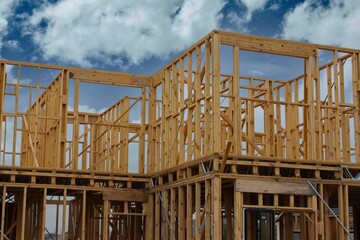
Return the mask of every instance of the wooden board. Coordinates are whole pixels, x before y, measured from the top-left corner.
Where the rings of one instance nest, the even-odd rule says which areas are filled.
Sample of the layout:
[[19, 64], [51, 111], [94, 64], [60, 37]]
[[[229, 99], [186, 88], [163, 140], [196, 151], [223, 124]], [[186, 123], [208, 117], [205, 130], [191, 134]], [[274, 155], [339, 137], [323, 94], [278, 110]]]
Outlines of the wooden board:
[[306, 57], [315, 55], [316, 50], [315, 46], [310, 45], [306, 45], [302, 43], [281, 40], [277, 39], [267, 38], [256, 36], [242, 35], [240, 36], [236, 34], [227, 32], [220, 32], [220, 40], [222, 44], [237, 46], [242, 50], [261, 52], [273, 54], [278, 54], [290, 56], [301, 57]]
[[117, 190], [111, 190], [103, 191], [103, 200], [118, 201], [128, 201], [143, 202], [147, 202], [149, 198], [149, 194], [147, 191], [141, 190], [125, 190], [119, 189]]
[[277, 181], [271, 180], [253, 180], [241, 179], [237, 179], [235, 186], [235, 191], [240, 192], [258, 193], [277, 194], [282, 194], [305, 195], [315, 195], [311, 188], [307, 183]]

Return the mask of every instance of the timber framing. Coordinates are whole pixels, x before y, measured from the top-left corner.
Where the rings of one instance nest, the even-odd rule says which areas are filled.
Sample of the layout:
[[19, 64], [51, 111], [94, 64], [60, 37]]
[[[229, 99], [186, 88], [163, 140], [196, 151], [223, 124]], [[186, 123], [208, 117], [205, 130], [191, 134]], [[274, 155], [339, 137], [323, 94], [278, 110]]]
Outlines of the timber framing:
[[[214, 30], [152, 76], [4, 60], [0, 60], [0, 231], [0, 239], [44, 239], [52, 232], [56, 233], [52, 239], [197, 239], [256, 239], [255, 211], [274, 212], [275, 239], [323, 239], [360, 239], [360, 128], [359, 124], [360, 84], [360, 50], [268, 38]], [[266, 73], [260, 76], [247, 71], [247, 53], [277, 57], [296, 62], [296, 69], [301, 69], [294, 75], [276, 79]], [[105, 88], [119, 98], [98, 112], [84, 107], [84, 100], [98, 97], [84, 94], [87, 85], [97, 89]], [[259, 64], [257, 70], [263, 70]]]

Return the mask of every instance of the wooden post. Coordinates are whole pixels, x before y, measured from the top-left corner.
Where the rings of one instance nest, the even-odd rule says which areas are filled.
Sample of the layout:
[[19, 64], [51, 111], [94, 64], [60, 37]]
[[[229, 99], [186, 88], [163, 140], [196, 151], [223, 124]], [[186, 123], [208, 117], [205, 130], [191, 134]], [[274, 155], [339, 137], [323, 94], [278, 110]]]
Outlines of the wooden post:
[[186, 191], [187, 195], [186, 206], [186, 239], [192, 239], [193, 237], [193, 230], [192, 232], [193, 226], [193, 197], [194, 197], [193, 193], [193, 189], [192, 185], [188, 184], [187, 184], [186, 188], [187, 187]]
[[146, 118], [146, 91], [145, 87], [142, 88], [141, 107], [141, 129], [139, 135], [139, 156], [138, 173], [145, 173], [145, 140], [146, 124], [145, 126]]
[[[128, 142], [129, 135], [128, 137], [128, 132], [126, 128], [121, 128], [120, 133], [120, 172], [125, 173], [129, 172], [128, 171], [128, 155], [129, 151], [128, 146], [129, 146]], [[121, 105], [121, 114], [125, 115], [120, 119], [120, 123], [126, 126], [129, 122], [129, 116], [128, 112], [126, 112], [129, 108], [129, 98], [125, 97], [122, 102]]]
[[86, 239], [86, 225], [87, 221], [86, 216], [86, 207], [87, 205], [86, 190], [83, 190], [81, 202], [82, 203], [81, 206], [81, 238], [82, 240]]
[[[345, 204], [343, 192], [343, 185], [339, 185], [337, 188], [338, 206], [338, 211], [339, 216], [338, 216], [341, 222], [345, 224], [343, 225], [346, 226], [345, 219], [345, 207], [344, 209]], [[346, 238], [346, 234], [345, 232], [341, 226], [337, 224], [338, 234], [338, 239], [348, 239]]]
[[334, 120], [335, 118], [334, 135], [334, 141], [335, 157], [335, 161], [340, 162], [341, 160], [340, 138], [340, 119], [339, 114], [340, 116], [339, 107], [339, 99], [340, 101], [339, 94], [339, 81], [338, 60], [338, 56], [337, 58], [338, 53], [336, 49], [334, 52], [333, 50], [333, 71], [334, 91], [335, 109], [335, 113]]
[[221, 152], [221, 144], [220, 140], [221, 140], [219, 136], [221, 136], [220, 117], [220, 49], [219, 34], [216, 32], [214, 32], [212, 38], [212, 77], [213, 77], [212, 81], [213, 85], [212, 88], [212, 92], [213, 98], [212, 96], [213, 104], [213, 128], [214, 144], [213, 151], [218, 153]]
[[162, 204], [163, 204], [161, 212], [162, 215], [161, 220], [162, 220], [161, 225], [161, 236], [166, 239], [169, 239], [170, 237], [171, 225], [169, 217], [169, 190], [163, 190], [163, 196], [162, 194], [163, 199], [161, 200], [163, 200]]
[[178, 239], [185, 239], [186, 235], [186, 210], [185, 206], [187, 202], [186, 199], [186, 191], [184, 186], [178, 188], [178, 196], [177, 200], [178, 204], [177, 208], [178, 212], [178, 220], [177, 218], [178, 226], [177, 225], [178, 232]]
[[204, 86], [205, 90], [205, 111], [204, 115], [205, 121], [204, 144], [204, 154], [206, 155], [211, 153], [213, 144], [211, 131], [212, 127], [211, 118], [212, 120], [211, 111], [211, 104], [212, 106], [211, 97], [211, 63], [210, 65], [211, 59], [211, 44], [208, 40], [205, 43], [205, 63], [204, 67], [205, 73], [205, 82]]
[[150, 94], [148, 103], [149, 115], [149, 122], [148, 139], [149, 137], [148, 144], [148, 171], [149, 173], [153, 173], [155, 171], [156, 167], [155, 157], [156, 141], [156, 92], [156, 88], [152, 86], [150, 88], [149, 94]]
[[317, 160], [321, 160], [322, 158], [323, 140], [322, 142], [323, 135], [323, 131], [321, 115], [321, 100], [320, 91], [321, 93], [320, 86], [320, 75], [319, 66], [318, 51], [316, 51], [316, 54], [314, 58], [313, 76], [314, 83], [315, 87], [315, 91], [316, 93], [314, 102], [315, 106], [315, 114], [314, 118], [316, 123], [315, 128], [315, 142], [314, 142], [316, 146], [315, 149], [315, 154], [314, 154]]
[[222, 214], [221, 207], [222, 209], [221, 198], [221, 178], [216, 176], [217, 177], [213, 177], [212, 182], [212, 207], [212, 214], [213, 218], [212, 220], [213, 238], [216, 239], [222, 239]]
[[315, 122], [315, 119], [314, 97], [314, 93], [313, 72], [313, 61], [312, 57], [308, 57], [305, 61], [306, 73], [306, 77], [305, 82], [306, 86], [304, 91], [306, 104], [307, 103], [308, 104], [304, 120], [304, 131], [306, 131], [305, 138], [306, 145], [305, 158], [313, 160], [315, 160], [315, 129], [314, 124], [311, 123]]
[[211, 203], [212, 199], [211, 192], [212, 191], [211, 184], [211, 180], [207, 179], [206, 181], [205, 179], [205, 202], [203, 210], [204, 215], [203, 215], [205, 219], [202, 221], [205, 221], [205, 225], [204, 229], [205, 233], [205, 239], [211, 239], [211, 212], [212, 205]]
[[65, 240], [66, 226], [67, 221], [66, 220], [67, 216], [66, 218], [67, 213], [66, 209], [67, 205], [67, 190], [65, 187], [63, 195], [62, 208], [63, 206], [62, 211], [63, 209], [62, 216], [62, 222], [61, 239], [64, 240]]
[[154, 221], [155, 229], [155, 238], [153, 239], [160, 239], [161, 235], [161, 231], [160, 233], [161, 227], [161, 222], [160, 220], [162, 213], [161, 214], [162, 208], [160, 198], [157, 192], [155, 195], [155, 223]]
[[60, 90], [60, 101], [59, 105], [60, 117], [60, 127], [59, 125], [60, 130], [58, 132], [57, 141], [60, 142], [60, 147], [58, 150], [57, 155], [57, 159], [56, 161], [61, 164], [57, 164], [56, 167], [66, 168], [65, 167], [66, 140], [67, 118], [67, 106], [68, 90], [69, 70], [63, 70], [62, 72], [62, 76]]
[[[170, 231], [174, 231], [172, 232], [176, 233], [176, 229], [177, 211], [177, 193], [177, 189], [172, 188], [170, 191], [170, 219], [171, 229]], [[170, 237], [172, 233], [170, 232]]]
[[266, 93], [266, 99], [267, 101], [265, 105], [264, 114], [265, 119], [264, 120], [265, 140], [266, 156], [274, 156], [275, 152], [275, 142], [274, 121], [274, 104], [272, 103], [273, 99], [273, 83], [270, 81], [265, 82], [267, 92]]
[[170, 89], [171, 87], [171, 139], [170, 143], [171, 143], [169, 152], [170, 156], [170, 166], [172, 167], [177, 165], [178, 163], [178, 150], [179, 142], [178, 135], [179, 124], [181, 124], [178, 119], [179, 113], [179, 85], [178, 72], [177, 68], [175, 64], [173, 64], [171, 70], [172, 75], [171, 84]]
[[[0, 146], [6, 143], [2, 143], [3, 135], [2, 131], [3, 127], [3, 122], [4, 114], [3, 116], [4, 108], [5, 94], [6, 76], [6, 64], [4, 63], [0, 63]], [[5, 159], [5, 153], [3, 153], [2, 156], [1, 162], [4, 163]], [[5, 130], [6, 132], [6, 127]], [[6, 137], [5, 140], [6, 142]]]
[[200, 182], [196, 182], [195, 187], [195, 214], [196, 212], [195, 219], [196, 222], [195, 227], [195, 238], [196, 240], [200, 240], [201, 238], [201, 220], [200, 216], [201, 204], [201, 184]]
[[170, 142], [169, 135], [169, 130], [170, 126], [168, 116], [170, 112], [169, 113], [170, 103], [170, 95], [169, 97], [170, 91], [170, 76], [169, 69], [165, 69], [164, 72], [164, 78], [162, 81], [162, 106], [163, 104], [162, 113], [162, 118], [161, 116], [163, 126], [162, 133], [162, 137], [161, 166], [160, 170], [164, 169], [169, 168], [169, 144], [170, 146], [169, 140]]
[[285, 97], [285, 101], [287, 102], [285, 106], [286, 126], [286, 157], [290, 158], [294, 158], [294, 154], [293, 150], [294, 150], [293, 144], [292, 133], [295, 124], [293, 119], [294, 115], [293, 110], [293, 105], [291, 104], [292, 100], [292, 92], [291, 85], [288, 81], [288, 83], [286, 83], [285, 91], [286, 89]]
[[[4, 232], [5, 230], [5, 219], [6, 203], [6, 199], [7, 187], [5, 186], [3, 186], [2, 191], [2, 197], [1, 214], [1, 231]], [[0, 234], [0, 240], [4, 240], [4, 238], [3, 234]]]
[[310, 236], [312, 236], [312, 239], [317, 240], [318, 240], [318, 220], [317, 211], [318, 207], [317, 202], [317, 197], [315, 196], [310, 196], [312, 197], [307, 197], [310, 199], [312, 208], [314, 210], [308, 215], [310, 215], [310, 219], [312, 220], [310, 224]]
[[109, 200], [104, 200], [103, 204], [102, 221], [102, 239], [108, 239], [108, 232], [109, 224], [108, 226], [109, 220]]
[[78, 152], [79, 146], [78, 148], [79, 138], [79, 115], [78, 117], [79, 111], [79, 87], [80, 83], [78, 79], [75, 79], [74, 98], [74, 106], [73, 115], [74, 113], [73, 127], [72, 132], [73, 130], [73, 139], [72, 146], [73, 144], [72, 151], [72, 158], [69, 160], [72, 162], [71, 167], [73, 169], [78, 169]]
[[179, 150], [177, 154], [178, 154], [178, 164], [182, 164], [185, 160], [185, 140], [186, 136], [185, 129], [185, 120], [184, 122], [186, 109], [185, 106], [185, 89], [184, 62], [184, 58], [180, 58], [180, 65], [179, 76], [180, 80], [179, 89], [179, 102], [180, 110], [179, 135], [180, 133], [179, 142]]
[[22, 192], [19, 193], [19, 199], [18, 203], [19, 208], [17, 214], [17, 219], [16, 238], [18, 240], [25, 240], [25, 226], [26, 212], [27, 194], [27, 187], [24, 187]]
[[243, 237], [243, 207], [242, 209], [243, 201], [243, 194], [240, 192], [235, 190], [234, 193], [234, 239], [242, 239]]
[[[191, 133], [195, 132], [192, 130], [194, 129], [193, 122], [193, 117], [194, 115], [193, 108], [188, 107], [187, 128], [187, 161], [192, 160], [193, 158], [194, 150], [193, 137], [192, 139], [193, 134]], [[187, 52], [187, 58], [188, 64], [187, 68], [188, 96], [188, 104], [192, 103], [191, 98], [192, 100], [193, 82], [193, 78], [192, 74], [193, 63], [192, 56], [191, 52]]]
[[[342, 189], [343, 203], [343, 217], [344, 221], [343, 221], [345, 228], [349, 230], [350, 226], [349, 215], [349, 196], [348, 185], [343, 185]], [[345, 239], [348, 240], [350, 239], [348, 235], [348, 234], [345, 233]]]
[[38, 235], [40, 239], [45, 239], [45, 232], [46, 216], [47, 196], [47, 188], [44, 188], [43, 192], [42, 201], [41, 203], [39, 202], [41, 204], [39, 214], [38, 218], [39, 222], [39, 235]]
[[[359, 54], [357, 55], [353, 52], [352, 59], [352, 85], [353, 103], [359, 107], [359, 100], [358, 88], [357, 86], [360, 81], [360, 66], [358, 69], [357, 66], [356, 61], [358, 60], [360, 64], [360, 62], [358, 59]], [[354, 114], [353, 119], [354, 117], [354, 136], [355, 136], [354, 140], [355, 150], [355, 154], [354, 161], [359, 164], [360, 148], [360, 144], [359, 139], [358, 137], [360, 133], [359, 124], [359, 114]], [[359, 77], [358, 79], [357, 73], [358, 71]]]
[[[318, 208], [319, 215], [318, 228], [318, 232], [319, 240], [324, 240], [325, 238], [325, 214], [327, 210], [323, 202], [321, 201], [320, 200], [317, 208]], [[318, 184], [319, 190], [320, 195], [324, 197], [324, 184]]]
[[155, 218], [154, 200], [156, 194], [150, 194], [149, 197], [149, 201], [150, 202], [146, 203], [146, 213], [146, 224], [145, 229], [146, 233], [145, 234], [146, 240], [153, 240], [154, 238], [155, 226], [156, 222], [154, 222]]
[[200, 128], [201, 108], [201, 96], [202, 98], [201, 89], [201, 75], [200, 71], [201, 65], [201, 50], [200, 46], [196, 46], [196, 74], [194, 82], [195, 88], [195, 101], [194, 122], [194, 155], [195, 159], [199, 158], [201, 155], [201, 133]]
[[[255, 155], [255, 153], [254, 149], [255, 145], [249, 143], [255, 138], [254, 113], [255, 110], [254, 105], [254, 101], [247, 101], [247, 105], [246, 108], [247, 112], [246, 117], [246, 135], [244, 133], [243, 136], [246, 139], [245, 137], [247, 134], [248, 139], [247, 140], [247, 144], [246, 151], [247, 149], [247, 154], [251, 156]], [[249, 91], [249, 98], [252, 99], [254, 98], [254, 91], [255, 90], [251, 89]], [[251, 76], [249, 80], [249, 85], [252, 86], [253, 86], [253, 79]], [[256, 168], [257, 168], [257, 166], [253, 167]]]

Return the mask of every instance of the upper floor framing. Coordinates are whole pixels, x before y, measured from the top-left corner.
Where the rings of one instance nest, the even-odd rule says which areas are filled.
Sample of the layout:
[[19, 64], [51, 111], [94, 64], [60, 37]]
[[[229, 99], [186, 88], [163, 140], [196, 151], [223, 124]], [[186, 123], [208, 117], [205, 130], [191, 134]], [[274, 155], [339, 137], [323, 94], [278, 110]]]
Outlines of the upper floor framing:
[[[2, 60], [0, 61], [1, 121], [0, 137], [1, 145], [0, 160], [2, 165], [102, 171], [149, 173], [167, 169], [215, 153], [225, 153], [236, 156], [254, 156], [271, 160], [313, 161], [325, 163], [356, 165], [360, 162], [359, 127], [360, 67], [359, 50], [305, 43], [225, 32], [215, 30], [203, 38], [155, 74], [151, 76]], [[275, 79], [264, 71], [263, 75], [249, 73], [249, 53], [255, 53], [257, 59], [265, 59], [262, 63], [270, 60], [268, 53], [275, 58], [283, 56], [274, 70], [295, 67], [287, 62], [296, 64], [295, 68], [300, 70], [293, 76]], [[120, 97], [116, 103], [98, 112], [90, 111], [81, 107], [86, 99], [97, 98], [85, 90], [90, 86], [100, 91], [105, 85], [107, 93]], [[264, 63], [255, 66], [258, 71], [264, 70]]]

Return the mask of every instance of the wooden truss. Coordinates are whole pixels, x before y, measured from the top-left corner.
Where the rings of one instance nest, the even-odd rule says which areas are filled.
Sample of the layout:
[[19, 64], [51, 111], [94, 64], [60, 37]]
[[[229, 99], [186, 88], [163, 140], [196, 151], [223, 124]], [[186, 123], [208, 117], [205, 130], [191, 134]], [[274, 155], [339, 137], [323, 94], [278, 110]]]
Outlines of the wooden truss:
[[[359, 175], [360, 171], [359, 114], [360, 92], [360, 50], [281, 40], [219, 31], [213, 31], [152, 76], [122, 73], [4, 60], [0, 60], [0, 172], [1, 204], [0, 239], [44, 239], [50, 225], [54, 225], [57, 239], [256, 239], [256, 226], [253, 214], [245, 214], [246, 209], [270, 210], [274, 212], [278, 239], [296, 239], [297, 235], [302, 239], [351, 239], [360, 237]], [[246, 74], [246, 56], [249, 52], [261, 55], [285, 56], [289, 59], [296, 59], [301, 73], [286, 79], [272, 79], [267, 75]], [[86, 84], [100, 88], [104, 86], [122, 90], [121, 97], [112, 105], [98, 112], [83, 111], [81, 103]], [[133, 94], [125, 95], [130, 86]], [[55, 216], [49, 216], [49, 212], [55, 209]], [[327, 204], [336, 215], [332, 215]]]

